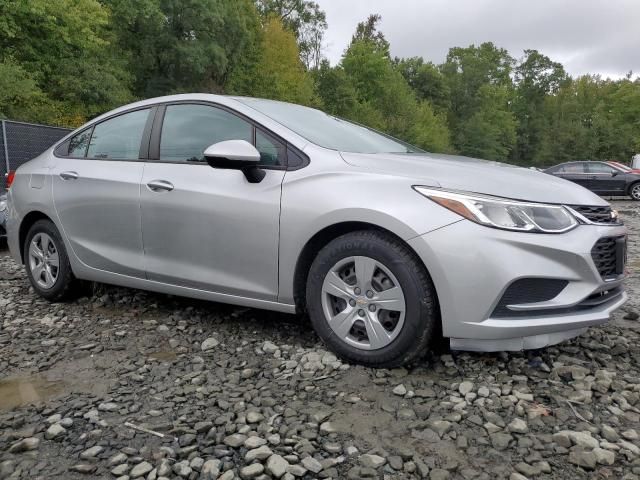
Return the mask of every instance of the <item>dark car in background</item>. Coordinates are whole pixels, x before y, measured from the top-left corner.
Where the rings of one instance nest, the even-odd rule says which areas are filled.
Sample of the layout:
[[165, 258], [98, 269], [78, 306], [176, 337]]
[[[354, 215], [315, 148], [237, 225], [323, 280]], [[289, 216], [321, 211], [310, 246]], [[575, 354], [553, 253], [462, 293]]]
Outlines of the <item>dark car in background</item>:
[[547, 173], [574, 182], [586, 188], [599, 195], [614, 196], [629, 196], [634, 200], [640, 200], [640, 175], [607, 162], [593, 161], [575, 161], [560, 164], [549, 168], [544, 171]]

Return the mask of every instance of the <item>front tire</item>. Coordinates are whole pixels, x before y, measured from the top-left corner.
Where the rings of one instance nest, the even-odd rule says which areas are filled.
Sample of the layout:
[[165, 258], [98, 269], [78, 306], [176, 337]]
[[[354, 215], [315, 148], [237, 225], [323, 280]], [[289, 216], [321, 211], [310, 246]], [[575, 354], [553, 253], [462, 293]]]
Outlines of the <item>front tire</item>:
[[325, 344], [342, 358], [348, 361], [374, 367], [389, 368], [408, 364], [426, 354], [428, 345], [436, 329], [436, 324], [439, 318], [434, 286], [426, 270], [416, 255], [400, 240], [386, 233], [375, 231], [360, 231], [343, 235], [332, 241], [320, 251], [311, 266], [307, 282], [306, 301], [310, 319], [316, 331]]
[[24, 247], [24, 262], [27, 275], [32, 286], [39, 295], [50, 301], [55, 302], [71, 299], [79, 292], [79, 283], [72, 271], [63, 241], [55, 225], [49, 220], [42, 219], [32, 225], [26, 237]]
[[629, 187], [629, 195], [631, 199], [636, 201], [640, 201], [640, 182], [636, 182]]

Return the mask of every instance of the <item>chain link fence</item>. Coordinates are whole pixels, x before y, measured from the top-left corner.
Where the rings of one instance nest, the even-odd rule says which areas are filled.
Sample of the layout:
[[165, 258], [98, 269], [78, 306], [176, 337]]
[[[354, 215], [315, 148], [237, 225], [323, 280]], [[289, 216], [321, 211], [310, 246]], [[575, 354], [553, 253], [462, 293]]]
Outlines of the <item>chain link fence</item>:
[[0, 193], [4, 192], [4, 174], [10, 170], [15, 170], [24, 163], [39, 155], [72, 130], [71, 129], [6, 120], [0, 120]]

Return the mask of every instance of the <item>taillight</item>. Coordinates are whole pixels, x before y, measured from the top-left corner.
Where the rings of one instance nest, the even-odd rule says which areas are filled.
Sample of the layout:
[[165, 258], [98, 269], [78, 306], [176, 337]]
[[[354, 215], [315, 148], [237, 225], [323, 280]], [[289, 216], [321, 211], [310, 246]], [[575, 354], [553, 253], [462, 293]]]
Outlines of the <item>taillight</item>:
[[6, 187], [8, 190], [13, 182], [15, 175], [15, 171], [9, 171], [6, 175], [5, 173], [6, 181]]

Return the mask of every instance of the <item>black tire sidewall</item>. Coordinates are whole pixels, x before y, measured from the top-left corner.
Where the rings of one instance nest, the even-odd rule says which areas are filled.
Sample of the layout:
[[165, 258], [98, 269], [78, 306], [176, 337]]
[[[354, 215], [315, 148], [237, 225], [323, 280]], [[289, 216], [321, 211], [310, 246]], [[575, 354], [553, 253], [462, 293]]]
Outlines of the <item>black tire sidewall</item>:
[[[65, 298], [74, 283], [75, 278], [72, 272], [66, 249], [58, 230], [51, 220], [39, 220], [32, 225], [27, 234], [24, 245], [24, 263], [27, 276], [34, 290], [41, 296], [52, 301], [57, 301]], [[46, 233], [52, 240], [58, 253], [59, 261], [59, 267], [58, 276], [53, 287], [49, 289], [44, 289], [39, 286], [33, 277], [30, 267], [29, 256], [29, 247], [35, 235], [41, 233]]]
[[[307, 283], [307, 308], [314, 328], [323, 341], [338, 355], [350, 361], [372, 365], [390, 366], [404, 364], [408, 354], [415, 353], [416, 343], [426, 336], [431, 337], [437, 316], [434, 307], [432, 285], [425, 285], [426, 271], [408, 248], [402, 248], [398, 241], [374, 232], [358, 232], [337, 238], [319, 252], [311, 267]], [[351, 256], [367, 256], [380, 262], [393, 273], [402, 288], [406, 307], [404, 323], [401, 331], [391, 344], [378, 350], [362, 350], [352, 346], [339, 339], [326, 320], [322, 306], [322, 286], [327, 273], [338, 261]]]

